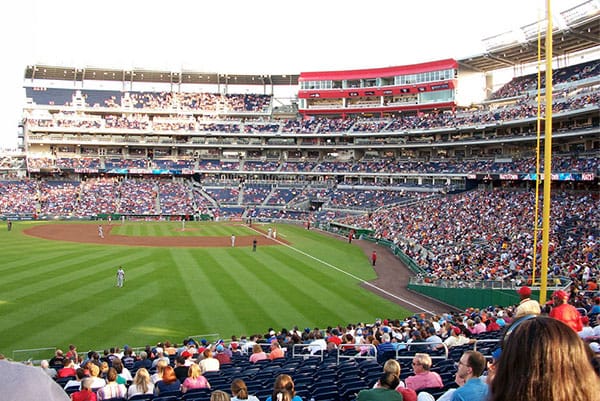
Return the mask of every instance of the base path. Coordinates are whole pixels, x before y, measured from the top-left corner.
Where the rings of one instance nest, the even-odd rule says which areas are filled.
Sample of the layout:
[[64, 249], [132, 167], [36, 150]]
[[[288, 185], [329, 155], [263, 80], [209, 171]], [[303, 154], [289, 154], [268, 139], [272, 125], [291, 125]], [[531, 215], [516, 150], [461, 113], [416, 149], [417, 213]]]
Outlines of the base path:
[[[24, 230], [24, 234], [44, 239], [84, 243], [132, 246], [165, 247], [231, 247], [231, 237], [191, 236], [146, 236], [142, 237], [118, 235], [111, 235], [112, 226], [103, 225], [104, 238], [100, 238], [98, 234], [98, 227], [92, 224], [49, 224], [37, 226]], [[251, 247], [254, 239], [258, 241], [259, 246], [279, 245], [276, 241], [268, 237], [264, 231], [264, 235], [236, 236], [235, 247]], [[281, 242], [288, 243], [284, 240], [277, 239]]]

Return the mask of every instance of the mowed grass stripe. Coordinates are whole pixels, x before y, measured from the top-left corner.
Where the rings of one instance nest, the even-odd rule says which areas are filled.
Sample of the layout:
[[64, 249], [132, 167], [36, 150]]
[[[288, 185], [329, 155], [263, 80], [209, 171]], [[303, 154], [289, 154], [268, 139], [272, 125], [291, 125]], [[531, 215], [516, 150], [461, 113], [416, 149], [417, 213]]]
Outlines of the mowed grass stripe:
[[[274, 251], [274, 255], [281, 264], [287, 263], [290, 267], [297, 267], [292, 272], [287, 273], [290, 283], [302, 283], [298, 285], [310, 290], [307, 295], [302, 296], [314, 299], [312, 308], [319, 308], [319, 317], [325, 314], [336, 317], [336, 322], [347, 320], [349, 311], [349, 302], [352, 306], [352, 315], [357, 316], [366, 316], [365, 312], [364, 305], [356, 301], [354, 295], [363, 291], [358, 287], [358, 281], [348, 276], [342, 275], [312, 259], [306, 258], [299, 254], [286, 255], [285, 253]], [[339, 307], [344, 304], [344, 309]], [[350, 302], [349, 298], [355, 299]], [[325, 322], [320, 321], [321, 324]]]
[[152, 287], [156, 287], [154, 283], [148, 283], [145, 287], [133, 291], [126, 295], [119, 295], [116, 288], [99, 290], [96, 286], [93, 292], [76, 304], [62, 305], [54, 302], [54, 308], [39, 318], [45, 329], [38, 332], [32, 332], [20, 340], [25, 348], [34, 346], [45, 347], [48, 343], [47, 333], [63, 332], [61, 342], [79, 344], [82, 349], [99, 349], [98, 340], [107, 341], [106, 344], [119, 344], [125, 338], [129, 337], [128, 330], [125, 322], [135, 322], [138, 317], [135, 313], [131, 316], [128, 312], [144, 310], [144, 304], [155, 296]]
[[[76, 306], [81, 306], [81, 314], [89, 310], [96, 303], [101, 303], [106, 300], [107, 290], [115, 285], [116, 268], [113, 263], [120, 261], [137, 262], [142, 265], [155, 258], [151, 255], [145, 255], [141, 254], [135, 259], [124, 251], [112, 250], [105, 248], [104, 252], [98, 251], [93, 253], [96, 258], [90, 258], [86, 250], [79, 250], [82, 254], [81, 260], [71, 257], [63, 261], [55, 267], [46, 263], [40, 266], [36, 281], [28, 280], [24, 286], [18, 286], [11, 292], [2, 291], [3, 299], [7, 301], [9, 313], [3, 313], [0, 319], [2, 329], [1, 336], [19, 338], [21, 333], [27, 331], [20, 327], [31, 322], [42, 325], [46, 333], [48, 329], [44, 323], [46, 315], [49, 319], [47, 323], [53, 323], [56, 319], [61, 320], [69, 314], [77, 312]], [[16, 293], [15, 297], [7, 298], [12, 293]], [[120, 259], [119, 254], [127, 256]]]
[[[374, 308], [381, 307], [380, 302], [372, 303], [380, 298], [378, 297], [368, 297], [368, 293], [363, 297], [355, 296], [364, 292], [359, 286], [359, 281], [347, 275], [343, 275], [331, 268], [312, 259], [309, 259], [299, 254], [291, 255], [286, 255], [285, 253], [274, 251], [277, 258], [282, 264], [287, 262], [290, 265], [294, 265], [298, 267], [299, 271], [290, 277], [291, 280], [298, 280], [308, 287], [313, 287], [318, 289], [319, 297], [324, 303], [337, 305], [342, 304], [345, 306], [343, 312], [344, 316], [351, 315], [356, 315], [365, 316], [367, 311]], [[355, 289], [349, 293], [348, 287], [355, 287]], [[347, 281], [347, 285], [343, 285], [343, 281]], [[296, 261], [291, 264], [290, 261]]]
[[[26, 325], [32, 321], [43, 326], [48, 331], [57, 318], [59, 322], [70, 313], [79, 314], [85, 314], [89, 317], [89, 311], [93, 306], [106, 300], [108, 289], [115, 285], [115, 276], [116, 269], [112, 267], [112, 263], [106, 262], [104, 267], [99, 263], [87, 267], [75, 263], [60, 268], [61, 273], [56, 275], [56, 270], [48, 272], [46, 276], [41, 276], [39, 280], [20, 290], [22, 294], [2, 306], [1, 310], [5, 310], [0, 319], [2, 329], [1, 334], [9, 337], [17, 335], [23, 331], [19, 325]], [[152, 256], [146, 255], [145, 257], [148, 261], [152, 260]], [[108, 260], [119, 260], [117, 256]], [[138, 261], [142, 262], [144, 258], [138, 257]], [[131, 262], [131, 257], [123, 258]], [[5, 330], [12, 330], [6, 334]], [[70, 276], [70, 280], [64, 279]]]
[[[261, 280], [266, 289], [261, 297], [263, 303], [276, 306], [272, 313], [276, 314], [274, 322], [286, 317], [303, 321], [314, 321], [315, 317], [312, 310], [316, 308], [331, 316], [337, 315], [335, 309], [322, 300], [320, 283], [306, 281], [307, 277], [300, 271], [307, 270], [297, 266], [303, 264], [289, 254], [289, 250], [279, 247], [265, 247], [261, 249], [260, 266], [253, 266], [256, 278]], [[307, 291], [308, 287], [315, 291]]]
[[[217, 293], [212, 300], [225, 305], [224, 313], [214, 316], [215, 321], [225, 326], [227, 322], [237, 322], [276, 321], [277, 317], [276, 310], [283, 306], [278, 304], [278, 308], [269, 308], [270, 303], [262, 295], [273, 293], [274, 285], [273, 281], [264, 282], [252, 271], [256, 269], [262, 270], [266, 269], [266, 265], [257, 263], [256, 259], [252, 259], [248, 249], [235, 248], [223, 250], [217, 258], [213, 258], [211, 265], [214, 266], [213, 272], [210, 276], [210, 287]], [[255, 325], [249, 324], [243, 325], [239, 324], [239, 329], [254, 330], [258, 329]]]
[[[383, 316], [403, 318], [407, 312], [359, 287], [357, 281], [285, 246], [260, 246], [255, 254], [250, 247], [222, 248], [160, 248], [92, 245], [44, 240], [23, 236], [20, 223], [15, 225], [11, 233], [0, 231], [0, 238], [8, 247], [6, 261], [11, 265], [1, 264], [2, 271], [13, 284], [0, 288], [0, 352], [10, 355], [13, 349], [42, 347], [58, 345], [64, 347], [70, 342], [78, 344], [81, 349], [101, 349], [126, 343], [139, 346], [169, 339], [176, 342], [191, 334], [220, 332], [224, 337], [264, 331], [268, 327], [287, 327], [291, 325], [310, 327], [372, 319]], [[276, 225], [279, 237], [292, 241], [295, 247], [362, 278], [374, 277], [372, 269], [361, 250], [344, 242], [293, 226]], [[188, 222], [190, 232], [217, 235], [215, 229], [228, 238], [235, 228], [236, 236], [245, 231], [256, 237], [258, 233], [239, 225]], [[180, 235], [176, 228], [181, 222], [128, 222], [121, 227], [146, 234], [151, 226], [157, 226], [156, 235]], [[114, 288], [116, 269], [122, 264], [126, 272], [125, 288]], [[266, 231], [268, 225], [260, 226]]]

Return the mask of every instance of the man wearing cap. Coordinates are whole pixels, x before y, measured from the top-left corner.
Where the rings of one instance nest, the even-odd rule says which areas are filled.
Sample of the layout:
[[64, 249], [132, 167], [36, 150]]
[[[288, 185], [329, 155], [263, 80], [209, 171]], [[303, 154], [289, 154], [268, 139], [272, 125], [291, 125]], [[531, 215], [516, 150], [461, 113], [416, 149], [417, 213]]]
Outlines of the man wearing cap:
[[534, 300], [530, 299], [531, 293], [531, 289], [527, 286], [522, 286], [517, 292], [519, 295], [521, 300], [516, 310], [515, 315], [515, 319], [523, 316], [532, 314], [537, 315], [541, 314], [541, 308], [538, 302]]
[[216, 353], [214, 357], [218, 360], [220, 365], [228, 364], [231, 363], [231, 358], [227, 350], [222, 343], [219, 343], [215, 348]]
[[577, 332], [581, 331], [583, 326], [581, 320], [581, 316], [575, 307], [567, 303], [568, 295], [564, 290], [557, 290], [552, 294], [553, 306], [549, 314], [549, 316], [563, 322]]
[[434, 350], [438, 348], [442, 343], [442, 339], [436, 334], [436, 331], [434, 327], [429, 327], [427, 330], [428, 336], [425, 340], [425, 342], [431, 343], [430, 348], [430, 349]]

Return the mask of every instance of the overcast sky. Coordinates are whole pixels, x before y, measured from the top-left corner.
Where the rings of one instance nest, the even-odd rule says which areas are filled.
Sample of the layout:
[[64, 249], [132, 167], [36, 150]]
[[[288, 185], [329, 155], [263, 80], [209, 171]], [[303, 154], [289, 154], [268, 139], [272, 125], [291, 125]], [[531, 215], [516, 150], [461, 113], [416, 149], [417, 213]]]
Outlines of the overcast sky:
[[[85, 67], [164, 69], [178, 71], [182, 69], [212, 72], [296, 74], [305, 71], [311, 71], [396, 66], [446, 58], [458, 59], [483, 52], [482, 39], [534, 22], [545, 14], [546, 0], [505, 0], [493, 2], [489, 0], [368, 0], [299, 0], [221, 0], [217, 1], [183, 0], [108, 0], [96, 1], [74, 0], [23, 0], [7, 3], [0, 24], [4, 52], [0, 85], [5, 93], [0, 100], [0, 147], [13, 146], [24, 100], [23, 79], [25, 66], [33, 64]], [[585, 0], [552, 0], [552, 11], [556, 14]]]

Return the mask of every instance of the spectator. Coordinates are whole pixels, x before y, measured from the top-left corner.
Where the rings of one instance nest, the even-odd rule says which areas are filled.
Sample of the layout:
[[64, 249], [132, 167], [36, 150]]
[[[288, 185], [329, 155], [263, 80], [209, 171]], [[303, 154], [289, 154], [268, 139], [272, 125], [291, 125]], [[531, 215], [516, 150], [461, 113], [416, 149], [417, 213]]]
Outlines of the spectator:
[[504, 337], [501, 356], [498, 361], [495, 375], [490, 387], [489, 401], [583, 401], [598, 400], [600, 392], [600, 381], [593, 368], [589, 348], [568, 325], [558, 320], [542, 316], [528, 315], [512, 324]]
[[488, 391], [488, 385], [483, 381], [480, 378], [486, 366], [486, 361], [484, 355], [477, 351], [466, 351], [461, 357], [458, 363], [457, 376], [464, 380], [465, 384], [454, 392], [452, 399], [452, 401], [484, 401], [487, 399]]
[[581, 316], [575, 307], [567, 303], [568, 295], [564, 290], [557, 290], [552, 294], [553, 306], [549, 314], [549, 316], [565, 323], [576, 332], [582, 331], [583, 326], [581, 322]]
[[282, 358], [284, 358], [284, 352], [281, 347], [278, 341], [274, 339], [271, 343], [270, 348], [270, 352], [268, 355], [269, 359], [272, 360]]
[[442, 343], [442, 339], [436, 334], [436, 331], [434, 327], [430, 327], [426, 330], [429, 335], [425, 340], [426, 341], [424, 342], [431, 343], [430, 348], [430, 349], [434, 350], [438, 348]]
[[189, 369], [194, 363], [192, 362], [188, 365], [186, 365], [186, 358], [182, 354], [189, 354], [189, 352], [185, 351], [183, 353], [175, 358], [175, 364], [174, 371], [178, 379], [182, 384], [189, 374]]
[[379, 386], [375, 388], [366, 390], [360, 390], [356, 399], [358, 401], [379, 401], [384, 400], [395, 401], [402, 401], [403, 397], [400, 393], [396, 391], [400, 381], [398, 376], [391, 372], [383, 372], [378, 381]]
[[97, 401], [97, 396], [95, 392], [93, 392], [91, 387], [93, 380], [90, 378], [84, 378], [81, 382], [81, 389], [71, 394], [71, 401]]
[[69, 346], [69, 350], [65, 356], [67, 358], [72, 360], [76, 363], [80, 362], [78, 360], [77, 348], [74, 344], [70, 344]]
[[170, 360], [169, 358], [164, 352], [161, 347], [157, 352], [157, 358], [152, 361], [152, 367], [155, 368], [161, 360], [167, 362], [167, 364], [170, 364]]
[[231, 362], [231, 358], [229, 354], [229, 351], [222, 345], [224, 344], [219, 344], [215, 347], [216, 355], [215, 353], [215, 357], [219, 362], [219, 366], [226, 364], [230, 364]]
[[126, 347], [124, 351], [124, 355], [122, 359], [121, 357], [121, 361], [124, 367], [130, 371], [133, 369], [136, 361], [134, 356], [133, 355], [133, 351], [130, 347]]
[[515, 318], [518, 318], [527, 315], [531, 314], [538, 315], [541, 313], [541, 308], [538, 302], [534, 300], [530, 299], [531, 293], [531, 289], [527, 286], [523, 286], [517, 291], [520, 297], [520, 302], [516, 310], [515, 314]]
[[86, 374], [85, 370], [82, 368], [78, 368], [76, 371], [76, 375], [75, 379], [70, 380], [64, 385], [64, 389], [67, 390], [70, 388], [77, 388], [77, 390], [81, 390], [81, 383], [83, 379], [87, 377]]
[[181, 383], [178, 381], [173, 369], [171, 366], [167, 365], [163, 370], [161, 378], [155, 385], [155, 395], [159, 395], [166, 392], [179, 391], [181, 390]]
[[406, 387], [417, 391], [424, 388], [443, 388], [443, 381], [438, 373], [430, 371], [432, 364], [431, 357], [425, 353], [416, 353], [413, 358], [412, 364], [413, 370], [415, 374], [406, 378]]
[[118, 358], [114, 358], [116, 359], [113, 359], [113, 366], [117, 372], [118, 375], [117, 382], [121, 384], [127, 384], [125, 383], [130, 382], [134, 379], [133, 378], [129, 370], [123, 366], [122, 360]]
[[231, 384], [231, 390], [232, 396], [231, 401], [260, 401], [256, 396], [248, 394], [248, 389], [244, 380], [240, 379], [234, 379]]
[[230, 401], [230, 396], [225, 392], [221, 390], [214, 390], [211, 394], [210, 401]]
[[127, 393], [127, 397], [130, 398], [135, 395], [142, 394], [154, 395], [154, 384], [151, 379], [149, 372], [146, 368], [141, 368], [137, 370], [132, 383], [129, 387]]
[[155, 385], [162, 379], [162, 376], [165, 369], [169, 364], [163, 360], [162, 360], [157, 364], [156, 368], [156, 372], [150, 377]]
[[278, 395], [279, 393], [283, 394], [288, 393], [291, 397], [291, 401], [302, 401], [302, 398], [300, 396], [296, 395], [294, 383], [290, 375], [284, 374], [279, 374], [275, 380], [274, 385], [273, 391], [272, 395], [267, 397], [266, 401], [279, 401]]
[[[396, 388], [396, 391], [403, 395], [403, 401], [417, 401], [417, 395], [415, 390], [410, 389], [406, 388], [404, 382], [399, 379], [399, 382]], [[383, 373], [390, 373], [395, 375], [400, 379], [401, 368], [400, 364], [394, 359], [390, 359], [385, 362], [383, 369]], [[381, 386], [379, 379], [375, 384], [373, 388], [377, 388]]]
[[[464, 332], [461, 328], [457, 326], [453, 326], [448, 337], [444, 342], [447, 348], [451, 349], [450, 348], [467, 344], [474, 342], [474, 341], [465, 336]], [[439, 345], [438, 348], [442, 348]]]
[[64, 362], [63, 364], [65, 358], [61, 349], [57, 349], [55, 352], [55, 356], [54, 357], [50, 359], [49, 363], [50, 367], [61, 369], [64, 365]]
[[93, 364], [92, 364], [90, 365], [89, 366], [89, 371], [90, 377], [92, 381], [91, 386], [92, 390], [96, 390], [102, 387], [106, 384], [106, 382], [103, 378], [99, 377], [100, 373], [100, 369], [97, 365]]
[[57, 376], [59, 378], [74, 377], [76, 376], [76, 372], [75, 365], [72, 359], [64, 358], [63, 361], [63, 368], [58, 371]]
[[202, 367], [202, 372], [217, 371], [221, 370], [220, 369], [220, 364], [219, 360], [213, 357], [213, 352], [208, 348], [204, 350], [203, 354], [204, 358], [199, 362], [201, 369]]
[[40, 366], [43, 371], [49, 376], [54, 379], [56, 378], [57, 374], [56, 369], [50, 367], [49, 364], [48, 360], [43, 360], [40, 362]]
[[139, 369], [143, 367], [144, 368], [148, 370], [152, 368], [152, 362], [149, 358], [148, 360], [148, 355], [146, 351], [141, 351], [139, 354], [140, 359], [136, 361], [135, 361], [133, 369], [134, 371]]
[[124, 384], [117, 383], [117, 379], [118, 375], [116, 369], [111, 367], [108, 371], [107, 378], [107, 383], [104, 387], [100, 388], [97, 392], [97, 400], [107, 400], [112, 398], [116, 398], [120, 397], [125, 398], [127, 394], [127, 390]]
[[202, 374], [201, 367], [197, 364], [192, 364], [189, 368], [189, 373], [187, 378], [183, 381], [181, 391], [184, 393], [192, 389], [206, 388], [210, 388], [210, 385], [208, 381]]
[[589, 317], [587, 316], [582, 316], [581, 319], [582, 326], [582, 330], [578, 332], [578, 335], [585, 341], [587, 341], [593, 339], [594, 335], [594, 330], [590, 325]]
[[249, 362], [254, 363], [258, 361], [268, 359], [268, 358], [267, 354], [263, 351], [262, 347], [258, 344], [254, 344], [252, 348], [252, 353], [249, 358]]

